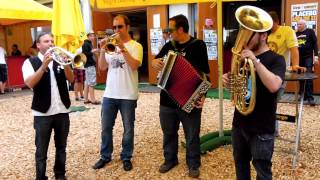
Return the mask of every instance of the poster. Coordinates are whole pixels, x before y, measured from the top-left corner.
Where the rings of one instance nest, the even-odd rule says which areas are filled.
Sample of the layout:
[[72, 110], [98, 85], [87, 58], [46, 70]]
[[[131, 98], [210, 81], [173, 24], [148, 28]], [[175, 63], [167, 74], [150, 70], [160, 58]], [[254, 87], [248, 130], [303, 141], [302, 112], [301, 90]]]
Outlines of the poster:
[[159, 52], [163, 44], [162, 41], [163, 41], [162, 34], [162, 29], [158, 28], [152, 28], [154, 29], [150, 29], [150, 37], [151, 51], [152, 55], [157, 55]]
[[295, 30], [297, 30], [297, 22], [302, 19], [304, 19], [307, 23], [307, 27], [316, 31], [317, 24], [317, 20], [318, 4], [317, 2], [313, 3], [297, 4], [293, 4], [291, 7], [291, 27]]
[[217, 34], [215, 30], [211, 29], [204, 29], [203, 32], [203, 39], [207, 47], [208, 59], [211, 60], [217, 60]]

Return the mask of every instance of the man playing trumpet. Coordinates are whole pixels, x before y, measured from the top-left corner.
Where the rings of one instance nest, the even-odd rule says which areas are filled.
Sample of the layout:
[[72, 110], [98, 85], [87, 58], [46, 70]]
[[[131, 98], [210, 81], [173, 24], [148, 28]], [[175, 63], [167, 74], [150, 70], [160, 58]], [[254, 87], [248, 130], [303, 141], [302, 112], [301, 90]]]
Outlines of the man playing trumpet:
[[38, 56], [32, 57], [26, 60], [22, 66], [22, 70], [25, 83], [29, 88], [32, 88], [34, 93], [31, 107], [34, 118], [34, 122], [36, 151], [35, 155], [36, 159], [36, 179], [38, 180], [49, 179], [46, 175], [46, 166], [47, 154], [52, 128], [55, 133], [56, 160], [55, 158], [54, 173], [56, 179], [66, 179], [65, 175], [66, 149], [70, 123], [69, 118], [68, 109], [70, 106], [70, 101], [67, 83], [66, 80], [72, 82], [74, 78], [70, 65], [64, 65], [62, 68], [56, 61], [52, 61], [52, 55], [47, 50], [53, 46], [53, 39], [52, 35], [45, 32], [39, 34], [36, 40], [37, 47], [39, 50]]
[[104, 95], [101, 112], [101, 123], [102, 127], [101, 138], [100, 159], [93, 167], [93, 169], [99, 169], [103, 167], [112, 160], [113, 145], [112, 132], [115, 121], [118, 111], [120, 111], [122, 118], [124, 129], [122, 144], [122, 151], [120, 157], [123, 162], [123, 167], [126, 172], [132, 169], [132, 165], [131, 161], [133, 151], [134, 139], [134, 132], [135, 110], [137, 105], [138, 93], [138, 67], [141, 65], [143, 56], [143, 50], [141, 44], [131, 39], [129, 32], [129, 20], [127, 16], [119, 15], [113, 19], [113, 29], [117, 35], [113, 36], [115, 40], [114, 47], [115, 52], [110, 52], [110, 47], [106, 53], [106, 49], [107, 43], [110, 39], [106, 38], [101, 41], [101, 53], [98, 61], [100, 70], [104, 71], [104, 70], [108, 69], [105, 92]]

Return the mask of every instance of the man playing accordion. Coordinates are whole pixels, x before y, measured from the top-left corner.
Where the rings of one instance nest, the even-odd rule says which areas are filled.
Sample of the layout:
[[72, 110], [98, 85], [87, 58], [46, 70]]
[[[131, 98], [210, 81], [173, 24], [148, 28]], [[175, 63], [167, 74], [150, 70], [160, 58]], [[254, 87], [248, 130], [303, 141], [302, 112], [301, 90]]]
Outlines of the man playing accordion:
[[[159, 171], [161, 173], [165, 173], [167, 172], [178, 164], [178, 159], [177, 155], [178, 151], [178, 131], [180, 122], [182, 123], [186, 141], [186, 158], [189, 171], [189, 176], [195, 178], [200, 175], [199, 168], [201, 164], [200, 155], [200, 142], [199, 138], [202, 107], [204, 103], [205, 97], [203, 96], [194, 104], [195, 108], [189, 113], [182, 110], [166, 92], [163, 89], [160, 94], [160, 122], [163, 133], [163, 143], [165, 162], [160, 166]], [[189, 28], [189, 24], [187, 18], [183, 15], [178, 15], [169, 19], [169, 31], [172, 41], [166, 43], [156, 57], [152, 62], [152, 67], [158, 71], [162, 70], [164, 63], [161, 59], [171, 50], [172, 50], [183, 56], [194, 68], [196, 70], [205, 74], [209, 74], [209, 69], [207, 51], [206, 45], [202, 40], [198, 40], [188, 34]]]

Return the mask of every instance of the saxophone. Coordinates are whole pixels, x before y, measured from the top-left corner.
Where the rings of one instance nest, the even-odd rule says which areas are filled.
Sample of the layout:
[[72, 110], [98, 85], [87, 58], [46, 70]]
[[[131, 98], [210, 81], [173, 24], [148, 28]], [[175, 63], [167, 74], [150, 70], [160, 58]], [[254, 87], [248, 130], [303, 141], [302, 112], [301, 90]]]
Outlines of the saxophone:
[[237, 9], [235, 14], [236, 18], [240, 25], [239, 31], [237, 35], [236, 41], [232, 50], [233, 55], [232, 56], [231, 70], [230, 83], [230, 88], [231, 100], [234, 104], [236, 108], [241, 114], [246, 115], [250, 114], [254, 109], [256, 101], [256, 84], [255, 69], [252, 60], [247, 58], [243, 60], [240, 55], [243, 48], [249, 41], [253, 35], [257, 32], [265, 32], [271, 29], [273, 22], [269, 14], [263, 10], [259, 8], [252, 6], [242, 6]]

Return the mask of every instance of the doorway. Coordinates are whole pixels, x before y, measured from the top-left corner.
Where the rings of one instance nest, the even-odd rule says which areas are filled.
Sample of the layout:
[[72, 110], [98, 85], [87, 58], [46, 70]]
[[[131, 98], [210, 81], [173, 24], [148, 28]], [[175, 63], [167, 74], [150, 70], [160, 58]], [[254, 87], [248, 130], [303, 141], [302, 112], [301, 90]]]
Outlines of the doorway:
[[130, 20], [130, 28], [129, 35], [130, 33], [132, 39], [135, 40], [141, 44], [143, 48], [143, 58], [141, 66], [138, 69], [139, 79], [139, 83], [144, 82], [148, 82], [148, 54], [147, 33], [147, 19], [146, 10], [144, 9], [140, 9], [138, 10], [133, 10], [122, 12], [113, 13], [113, 16], [120, 14], [126, 15]]

